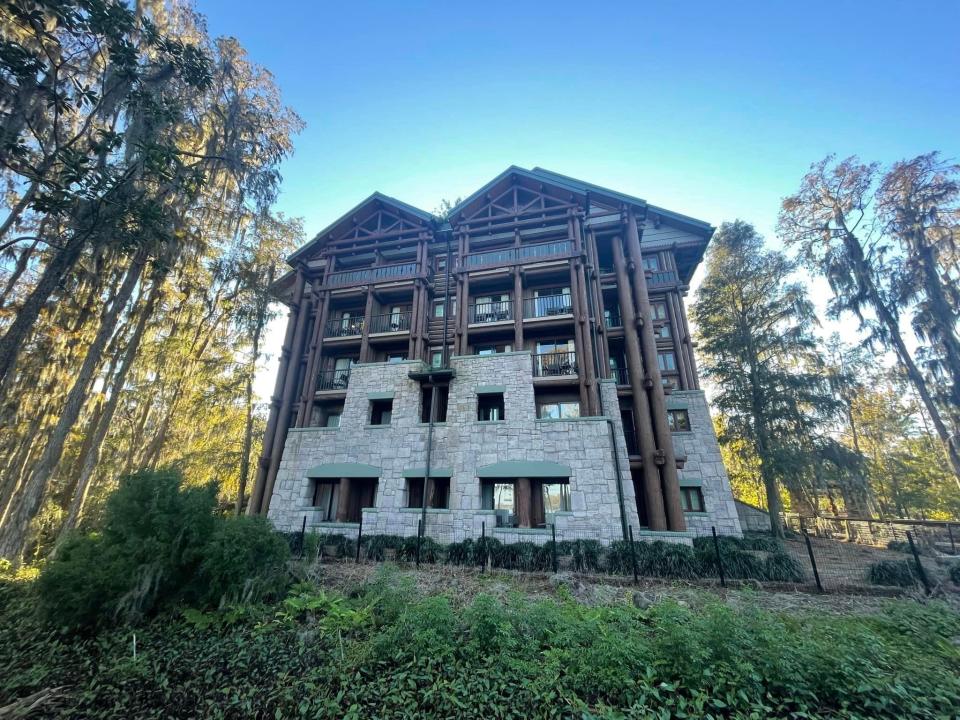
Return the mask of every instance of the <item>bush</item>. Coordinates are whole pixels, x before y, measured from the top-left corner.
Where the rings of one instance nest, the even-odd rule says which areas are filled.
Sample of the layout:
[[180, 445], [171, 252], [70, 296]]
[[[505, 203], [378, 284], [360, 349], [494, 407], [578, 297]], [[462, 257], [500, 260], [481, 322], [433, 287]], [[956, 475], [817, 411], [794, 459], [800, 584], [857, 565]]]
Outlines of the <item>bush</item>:
[[906, 553], [912, 553], [908, 541], [894, 539], [889, 541], [887, 544], [887, 549], [892, 551]]
[[185, 597], [191, 604], [203, 607], [222, 606], [226, 604], [249, 603], [275, 599], [283, 593], [288, 581], [286, 563], [289, 558], [289, 548], [283, 537], [274, 531], [269, 521], [262, 517], [235, 517], [218, 521], [210, 538], [202, 549], [202, 561], [195, 579], [185, 590]]
[[912, 561], [898, 561], [882, 560], [872, 564], [867, 570], [867, 579], [870, 584], [880, 585], [906, 587], [914, 586], [919, 579]]
[[773, 582], [793, 582], [798, 583], [805, 581], [805, 574], [803, 569], [799, 563], [793, 557], [786, 553], [782, 552], [776, 552], [770, 554], [766, 559], [764, 566], [764, 579]]
[[283, 585], [283, 569], [289, 553], [286, 543], [264, 520], [215, 516], [216, 491], [214, 486], [184, 487], [178, 471], [166, 470], [140, 472], [122, 479], [116, 492], [107, 501], [102, 532], [70, 537], [41, 573], [38, 582], [41, 611], [50, 622], [69, 627], [90, 626], [115, 619], [133, 622], [158, 611], [162, 607], [182, 602], [211, 607], [232, 599], [254, 599], [276, 593]]
[[948, 571], [949, 577], [951, 582], [959, 586], [960, 586], [960, 562], [953, 562], [949, 567]]

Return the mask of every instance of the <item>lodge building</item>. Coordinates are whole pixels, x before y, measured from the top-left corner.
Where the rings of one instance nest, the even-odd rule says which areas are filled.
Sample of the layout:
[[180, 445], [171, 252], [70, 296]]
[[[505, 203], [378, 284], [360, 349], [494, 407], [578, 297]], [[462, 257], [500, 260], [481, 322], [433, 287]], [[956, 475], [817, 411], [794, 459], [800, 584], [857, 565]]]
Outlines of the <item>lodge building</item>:
[[290, 308], [274, 395], [248, 513], [266, 514], [280, 530], [311, 529], [351, 533], [362, 520], [364, 532], [414, 535], [425, 521], [424, 533], [441, 541], [479, 536], [481, 529], [505, 539], [543, 536], [552, 525], [560, 537], [595, 537], [605, 542], [621, 539], [629, 526], [636, 536], [682, 541], [711, 531], [740, 534], [736, 510], [697, 373], [684, 305], [687, 287], [714, 230], [709, 224], [607, 189], [541, 169], [509, 168], [452, 209], [446, 220], [376, 192], [288, 258], [293, 270], [275, 283], [274, 294]]

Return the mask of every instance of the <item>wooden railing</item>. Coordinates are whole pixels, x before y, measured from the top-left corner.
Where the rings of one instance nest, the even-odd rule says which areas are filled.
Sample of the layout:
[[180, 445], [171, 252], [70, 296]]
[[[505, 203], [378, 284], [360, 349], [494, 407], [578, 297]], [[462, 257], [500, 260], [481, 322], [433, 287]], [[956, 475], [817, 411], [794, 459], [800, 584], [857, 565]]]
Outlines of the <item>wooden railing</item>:
[[393, 265], [388, 265], [352, 270], [333, 272], [327, 277], [325, 287], [339, 287], [397, 280], [415, 276], [417, 271], [417, 262], [411, 262]]
[[511, 265], [543, 259], [568, 256], [572, 254], [573, 248], [572, 242], [568, 240], [497, 249], [472, 253], [465, 256], [462, 265], [469, 269], [486, 266]]
[[648, 286], [654, 286], [671, 285], [676, 283], [678, 279], [676, 271], [670, 270], [665, 271], [655, 271], [650, 274], [648, 281]]

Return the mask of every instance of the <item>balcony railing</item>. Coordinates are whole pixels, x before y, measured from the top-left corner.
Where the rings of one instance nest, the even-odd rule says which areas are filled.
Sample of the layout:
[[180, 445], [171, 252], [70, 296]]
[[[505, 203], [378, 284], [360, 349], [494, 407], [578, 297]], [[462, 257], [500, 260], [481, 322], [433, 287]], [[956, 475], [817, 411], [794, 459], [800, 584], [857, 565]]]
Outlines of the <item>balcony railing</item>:
[[572, 253], [573, 247], [572, 242], [568, 240], [490, 250], [470, 254], [464, 257], [463, 266], [469, 268], [494, 265], [509, 265], [549, 258], [568, 256]]
[[472, 324], [492, 323], [496, 322], [514, 320], [513, 305], [513, 300], [500, 301], [473, 304], [468, 307], [468, 322]]
[[572, 297], [568, 294], [561, 295], [552, 295], [524, 299], [524, 318], [537, 318], [548, 317], [567, 314], [571, 314], [573, 310], [572, 305]]
[[352, 317], [350, 318], [340, 318], [327, 321], [324, 332], [324, 337], [329, 338], [345, 337], [361, 335], [363, 330], [364, 320], [362, 317]]
[[567, 351], [565, 352], [551, 352], [532, 355], [533, 363], [533, 376], [538, 377], [576, 376], [578, 372], [575, 352]]
[[416, 275], [417, 269], [417, 262], [406, 263], [351, 270], [331, 273], [326, 280], [325, 287], [339, 287], [402, 279]]
[[622, 327], [622, 319], [620, 313], [619, 308], [614, 308], [605, 310], [604, 317], [605, 327], [610, 328], [615, 328]]
[[678, 277], [676, 271], [670, 270], [666, 271], [654, 271], [649, 277], [648, 282], [648, 286], [654, 286], [671, 285], [676, 283]]
[[611, 368], [611, 378], [616, 380], [617, 385], [630, 385], [628, 370], [626, 367], [618, 367], [616, 368]]
[[411, 314], [410, 310], [402, 312], [378, 315], [371, 317], [370, 330], [371, 333], [384, 333], [406, 331], [410, 330]]
[[316, 388], [317, 391], [331, 390], [342, 390], [347, 388], [350, 374], [350, 369], [333, 369], [322, 371], [318, 374]]

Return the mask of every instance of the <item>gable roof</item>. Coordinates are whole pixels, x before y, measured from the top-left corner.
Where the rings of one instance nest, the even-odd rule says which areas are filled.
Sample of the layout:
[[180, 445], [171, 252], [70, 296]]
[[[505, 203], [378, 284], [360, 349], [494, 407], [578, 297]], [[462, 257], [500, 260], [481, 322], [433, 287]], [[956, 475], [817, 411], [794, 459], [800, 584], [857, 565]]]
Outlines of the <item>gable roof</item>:
[[379, 202], [401, 212], [417, 218], [429, 224], [434, 222], [435, 218], [431, 213], [376, 191], [342, 215], [336, 220], [315, 235], [311, 240], [295, 251], [287, 259], [288, 264], [293, 265], [296, 260], [315, 248], [328, 235], [333, 232], [343, 223], [372, 203]]

